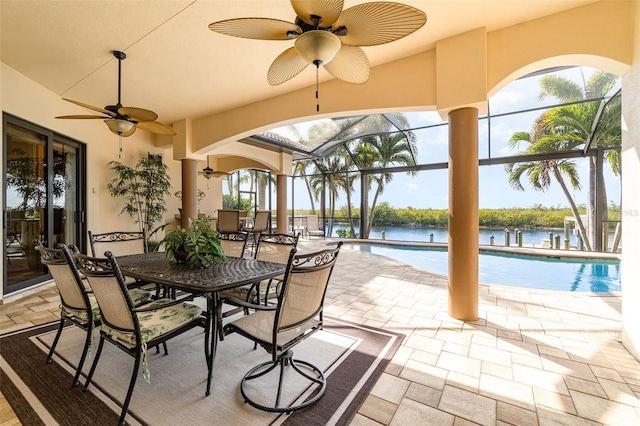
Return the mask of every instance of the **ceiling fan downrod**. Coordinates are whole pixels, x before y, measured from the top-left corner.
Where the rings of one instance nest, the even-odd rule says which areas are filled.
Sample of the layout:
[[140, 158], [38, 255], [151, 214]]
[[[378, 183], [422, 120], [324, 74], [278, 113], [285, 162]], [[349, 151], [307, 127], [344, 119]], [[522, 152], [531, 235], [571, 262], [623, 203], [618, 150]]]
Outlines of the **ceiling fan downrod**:
[[114, 50], [113, 52], [112, 52], [115, 58], [118, 59], [118, 99], [117, 106], [122, 106], [121, 101], [121, 66], [122, 60], [126, 59], [126, 54], [123, 52]]

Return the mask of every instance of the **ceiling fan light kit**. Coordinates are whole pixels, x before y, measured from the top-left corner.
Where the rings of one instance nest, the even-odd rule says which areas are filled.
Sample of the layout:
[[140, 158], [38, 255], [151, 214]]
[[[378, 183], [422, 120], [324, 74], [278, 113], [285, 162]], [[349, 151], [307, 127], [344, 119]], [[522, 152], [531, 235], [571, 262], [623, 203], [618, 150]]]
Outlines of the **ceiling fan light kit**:
[[319, 66], [331, 62], [341, 48], [342, 44], [338, 36], [329, 31], [319, 30], [312, 30], [302, 34], [295, 39], [295, 49], [302, 59], [309, 63]]
[[203, 176], [207, 179], [209, 179], [215, 172], [212, 168], [208, 167], [205, 167], [202, 171]]
[[135, 124], [130, 121], [119, 119], [105, 119], [104, 121], [111, 131], [119, 135], [124, 136], [128, 136], [124, 134], [129, 132], [135, 128]]
[[360, 46], [373, 46], [395, 41], [412, 33], [420, 28], [426, 23], [427, 17], [421, 10], [400, 3], [386, 2], [375, 2], [365, 3], [343, 10], [344, 0], [290, 0], [293, 9], [297, 15], [294, 23], [270, 18], [237, 18], [211, 23], [208, 29], [223, 34], [243, 38], [269, 40], [288, 40], [295, 39], [294, 47], [286, 50], [274, 60], [267, 73], [267, 79], [270, 85], [279, 85], [294, 77], [305, 69], [308, 64], [316, 65], [316, 100], [318, 96], [318, 70], [321, 64], [335, 78], [351, 83], [360, 84], [367, 83], [369, 76], [369, 61]]

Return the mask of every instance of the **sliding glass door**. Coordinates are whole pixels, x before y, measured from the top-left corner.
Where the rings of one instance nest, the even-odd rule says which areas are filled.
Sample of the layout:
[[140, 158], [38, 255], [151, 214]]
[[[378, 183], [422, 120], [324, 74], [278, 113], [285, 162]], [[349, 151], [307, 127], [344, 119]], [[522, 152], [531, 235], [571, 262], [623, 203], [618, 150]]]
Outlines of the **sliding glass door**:
[[39, 260], [39, 253], [33, 248], [36, 241], [48, 247], [54, 247], [59, 243], [83, 245], [84, 221], [84, 145], [29, 123], [5, 114], [3, 122], [4, 136], [4, 178], [3, 182], [4, 218], [4, 264], [3, 295], [49, 279], [48, 273]]

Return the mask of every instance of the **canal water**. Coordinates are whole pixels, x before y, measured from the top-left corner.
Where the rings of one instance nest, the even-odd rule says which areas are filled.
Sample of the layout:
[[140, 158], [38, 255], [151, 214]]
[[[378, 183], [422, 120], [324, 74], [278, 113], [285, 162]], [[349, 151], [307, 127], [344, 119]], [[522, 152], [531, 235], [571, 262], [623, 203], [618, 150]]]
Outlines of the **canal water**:
[[[393, 227], [389, 226], [374, 226], [371, 231], [370, 235], [370, 239], [382, 239], [382, 232], [385, 232], [385, 240], [425, 242], [430, 242], [431, 235], [433, 235], [433, 242], [440, 243], [447, 243], [448, 239], [448, 228]], [[523, 246], [530, 247], [541, 247], [542, 239], [548, 239], [550, 231], [555, 236], [560, 235], [561, 243], [561, 247], [564, 247], [564, 231], [556, 229], [536, 229], [534, 230], [522, 230]], [[504, 229], [480, 229], [479, 236], [479, 244], [484, 245], [490, 245], [490, 238], [494, 236], [494, 244], [498, 246], [504, 246], [506, 241]], [[510, 246], [517, 246], [516, 239], [516, 229], [509, 229], [510, 235]], [[334, 225], [332, 236], [337, 237], [337, 230], [342, 229], [349, 229], [348, 226], [340, 225]], [[571, 246], [575, 247], [577, 242], [576, 236], [571, 234], [569, 240]], [[356, 227], [356, 233], [360, 229]]]

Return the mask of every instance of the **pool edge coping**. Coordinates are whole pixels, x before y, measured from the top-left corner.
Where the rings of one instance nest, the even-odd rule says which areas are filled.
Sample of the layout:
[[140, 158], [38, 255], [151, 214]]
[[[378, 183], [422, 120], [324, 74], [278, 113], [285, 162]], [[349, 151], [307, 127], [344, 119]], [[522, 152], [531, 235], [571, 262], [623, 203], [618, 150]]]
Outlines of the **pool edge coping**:
[[[605, 260], [622, 261], [621, 253], [588, 252], [573, 250], [513, 247], [479, 245], [479, 252], [493, 252], [514, 254], [518, 255], [535, 257], [561, 259]], [[337, 239], [347, 243], [370, 244], [411, 247], [421, 247], [443, 249], [448, 249], [448, 243], [435, 243], [420, 241], [379, 240], [363, 239], [348, 239]]]

